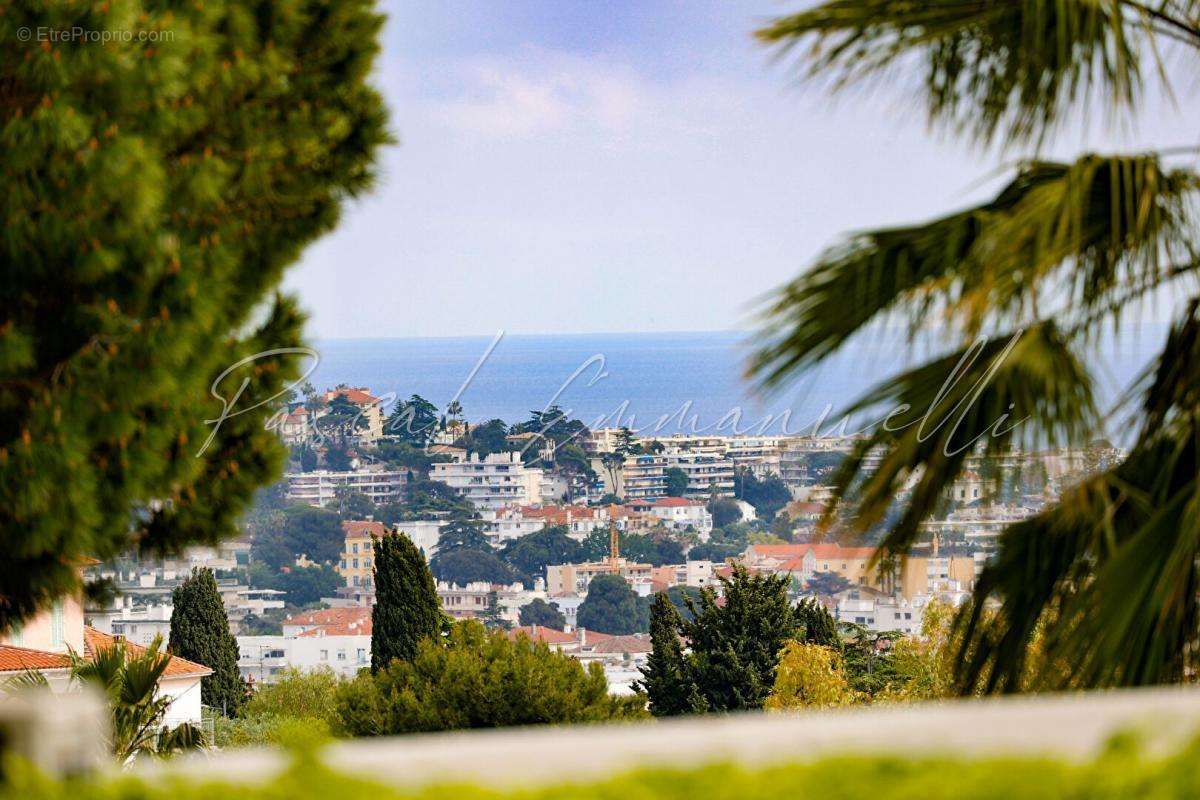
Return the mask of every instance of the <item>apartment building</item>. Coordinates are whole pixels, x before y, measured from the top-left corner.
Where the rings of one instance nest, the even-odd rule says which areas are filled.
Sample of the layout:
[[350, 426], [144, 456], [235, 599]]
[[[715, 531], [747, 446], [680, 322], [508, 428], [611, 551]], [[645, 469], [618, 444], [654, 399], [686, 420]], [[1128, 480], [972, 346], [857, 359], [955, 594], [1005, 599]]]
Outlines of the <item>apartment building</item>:
[[734, 492], [735, 467], [733, 461], [723, 456], [687, 452], [663, 453], [664, 470], [673, 468], [682, 470], [688, 478], [688, 482], [685, 496], [690, 498], [707, 499], [713, 496], [732, 496]]
[[337, 569], [345, 581], [345, 586], [339, 590], [339, 595], [349, 599], [358, 605], [370, 605], [374, 603], [375, 593], [374, 578], [373, 537], [382, 537], [396, 531], [408, 536], [428, 560], [436, 553], [438, 537], [446, 522], [438, 520], [402, 521], [390, 530], [381, 522], [368, 520], [364, 521], [342, 521], [344, 542]]
[[620, 492], [627, 500], [653, 499], [664, 495], [666, 490], [665, 471], [668, 464], [666, 457], [660, 454], [631, 455], [625, 459], [621, 469]]
[[431, 469], [430, 478], [446, 483], [479, 509], [498, 509], [507, 505], [532, 505], [541, 502], [543, 473], [541, 469], [524, 466], [517, 452], [490, 453], [486, 458], [480, 458], [477, 453], [472, 453], [469, 458], [434, 464]]
[[547, 593], [551, 596], [574, 595], [585, 596], [592, 579], [601, 574], [617, 574], [631, 584], [642, 583], [648, 586], [652, 581], [652, 564], [634, 563], [618, 557], [598, 562], [586, 562], [577, 564], [547, 565]]
[[243, 680], [252, 680], [256, 683], [272, 683], [288, 668], [307, 670], [327, 668], [344, 677], [352, 677], [362, 668], [370, 665], [371, 649], [371, 610], [367, 608], [336, 608], [304, 613], [283, 620], [281, 635], [252, 636], [236, 636], [239, 650], [239, 672]]
[[285, 476], [288, 482], [287, 497], [319, 507], [324, 507], [335, 500], [338, 489], [342, 487], [365, 495], [377, 504], [386, 504], [400, 499], [407, 479], [407, 472], [388, 470], [381, 465], [369, 465], [359, 469], [347, 471], [318, 470], [310, 472], [290, 473]]

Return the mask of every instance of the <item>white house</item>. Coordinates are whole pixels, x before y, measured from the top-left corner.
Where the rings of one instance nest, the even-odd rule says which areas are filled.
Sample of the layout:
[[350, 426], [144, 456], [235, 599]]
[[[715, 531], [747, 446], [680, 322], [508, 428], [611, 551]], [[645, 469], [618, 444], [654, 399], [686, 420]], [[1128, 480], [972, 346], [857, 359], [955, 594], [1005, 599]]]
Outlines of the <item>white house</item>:
[[239, 672], [243, 679], [259, 683], [272, 683], [287, 668], [305, 670], [328, 668], [341, 676], [352, 677], [362, 668], [370, 665], [371, 647], [371, 609], [355, 607], [326, 609], [292, 616], [282, 622], [282, 635], [238, 636]]
[[[85, 626], [83, 610], [77, 598], [67, 597], [56, 601], [53, 605], [0, 638], [0, 682], [29, 670], [41, 673], [55, 692], [71, 689], [69, 652], [73, 652], [89, 658], [99, 652], [123, 643], [130, 655], [145, 652], [145, 647]], [[158, 696], [172, 698], [163, 721], [166, 726], [173, 727], [182, 723], [201, 724], [201, 679], [213, 672], [208, 667], [172, 655], [158, 686]]]

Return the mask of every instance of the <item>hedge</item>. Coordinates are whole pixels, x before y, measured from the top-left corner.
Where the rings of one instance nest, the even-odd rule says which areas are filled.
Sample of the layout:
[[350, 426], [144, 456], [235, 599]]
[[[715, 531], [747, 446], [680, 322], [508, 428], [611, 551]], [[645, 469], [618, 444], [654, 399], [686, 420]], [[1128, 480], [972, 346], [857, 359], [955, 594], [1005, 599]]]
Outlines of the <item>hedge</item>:
[[[1120, 800], [1126, 798], [1168, 800], [1200, 797], [1200, 741], [1171, 756], [1155, 758], [1144, 755], [1130, 739], [1117, 740], [1105, 753], [1090, 763], [1072, 764], [1049, 758], [1020, 757], [971, 759], [960, 757], [830, 757], [812, 762], [752, 770], [720, 763], [691, 770], [660, 769], [642, 770], [596, 782], [502, 791], [459, 785], [439, 785], [405, 792], [332, 772], [303, 756], [277, 779], [260, 786], [170, 779], [151, 785], [131, 776], [87, 781], [51, 781], [9, 765], [9, 782], [0, 789], [2, 800], [330, 800], [614, 800], [891, 800], [1038, 800], [1054, 798]], [[220, 754], [213, 754], [212, 773], [220, 773]], [[530, 764], [530, 775], [537, 774], [537, 764]]]

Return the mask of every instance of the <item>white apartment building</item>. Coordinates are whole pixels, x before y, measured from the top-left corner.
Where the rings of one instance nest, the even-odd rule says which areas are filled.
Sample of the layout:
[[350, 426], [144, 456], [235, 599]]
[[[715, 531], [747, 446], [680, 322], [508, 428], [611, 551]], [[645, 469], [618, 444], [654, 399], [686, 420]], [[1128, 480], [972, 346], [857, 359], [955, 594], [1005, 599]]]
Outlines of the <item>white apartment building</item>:
[[287, 497], [319, 507], [324, 507], [334, 500], [338, 487], [345, 487], [365, 495], [377, 504], [385, 504], [399, 499], [407, 479], [407, 473], [403, 471], [389, 471], [378, 465], [371, 465], [360, 469], [340, 472], [324, 470], [302, 473], [290, 473], [286, 476], [288, 483]]
[[507, 505], [531, 505], [541, 502], [543, 473], [542, 469], [527, 467], [522, 463], [519, 453], [512, 452], [491, 453], [482, 460], [477, 453], [472, 453], [470, 458], [432, 465], [430, 475], [431, 479], [445, 483], [456, 490], [479, 509], [498, 509]]
[[272, 683], [287, 668], [306, 670], [328, 668], [343, 677], [352, 677], [362, 668], [370, 665], [371, 647], [371, 610], [367, 608], [334, 608], [299, 614], [284, 620], [281, 635], [236, 636], [239, 649], [239, 672], [243, 680], [253, 679], [254, 683]]
[[519, 581], [509, 585], [494, 585], [483, 581], [467, 583], [466, 587], [439, 581], [436, 588], [443, 610], [455, 619], [479, 618], [488, 612], [494, 599], [501, 619], [515, 625], [518, 621], [520, 608], [537, 598], [546, 599], [544, 583], [540, 578], [534, 590], [527, 590]]
[[621, 468], [620, 493], [628, 500], [650, 499], [663, 496], [666, 490], [665, 473], [668, 463], [663, 455], [629, 455]]
[[662, 522], [667, 527], [681, 531], [691, 528], [700, 535], [702, 540], [706, 540], [713, 527], [713, 520], [705, 502], [700, 500], [676, 497], [661, 497], [654, 500], [643, 500], [629, 503], [629, 507], [634, 511], [647, 514]]
[[675, 468], [682, 470], [688, 477], [686, 496], [691, 498], [706, 499], [715, 494], [719, 496], [733, 496], [735, 473], [733, 461], [723, 456], [694, 453], [664, 453], [664, 470]]

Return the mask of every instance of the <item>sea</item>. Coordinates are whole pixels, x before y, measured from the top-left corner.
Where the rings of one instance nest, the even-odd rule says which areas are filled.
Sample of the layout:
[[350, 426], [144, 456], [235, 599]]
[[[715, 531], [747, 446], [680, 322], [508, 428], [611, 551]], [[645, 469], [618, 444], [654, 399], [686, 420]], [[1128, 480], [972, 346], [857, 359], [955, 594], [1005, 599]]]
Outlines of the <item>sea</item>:
[[[456, 398], [469, 422], [500, 418], [511, 424], [554, 405], [593, 428], [622, 426], [663, 436], [677, 434], [835, 434], [842, 421], [840, 412], [874, 385], [939, 353], [942, 340], [936, 333], [911, 343], [901, 332], [882, 329], [855, 340], [821, 365], [791, 380], [781, 389], [765, 393], [747, 374], [748, 359], [760, 342], [751, 333], [721, 332], [548, 335], [503, 335], [488, 337], [337, 339], [316, 342], [319, 361], [310, 364], [309, 380], [320, 389], [342, 384], [366, 387], [386, 401], [418, 394], [442, 409]], [[1129, 384], [1150, 364], [1168, 329], [1162, 325], [1144, 324], [1103, 341], [1088, 356], [1105, 408], [1125, 399]]]

